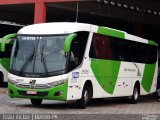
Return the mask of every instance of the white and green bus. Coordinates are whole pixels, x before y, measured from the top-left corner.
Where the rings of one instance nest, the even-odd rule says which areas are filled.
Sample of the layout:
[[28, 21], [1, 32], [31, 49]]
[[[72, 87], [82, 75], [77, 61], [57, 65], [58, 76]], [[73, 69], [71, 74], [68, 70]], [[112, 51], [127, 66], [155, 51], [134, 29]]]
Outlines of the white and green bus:
[[4, 82], [7, 82], [8, 78], [8, 72], [10, 60], [10, 57], [13, 44], [13, 40], [15, 40], [12, 38], [15, 38], [15, 34], [10, 34], [5, 36], [1, 39], [0, 40], [0, 84], [4, 84]]
[[66, 101], [75, 100], [78, 106], [79, 107], [84, 108], [90, 99], [98, 98], [121, 97], [129, 97], [132, 103], [136, 103], [140, 95], [146, 95], [156, 91], [158, 62], [157, 61], [157, 43], [149, 40], [143, 39], [115, 29], [88, 24], [78, 23], [65, 23], [62, 22], [58, 23], [47, 23], [31, 25], [25, 27], [19, 30], [13, 47], [9, 72], [8, 79], [9, 96], [13, 98], [30, 98], [33, 105], [40, 105], [43, 99], [58, 100], [62, 100]]

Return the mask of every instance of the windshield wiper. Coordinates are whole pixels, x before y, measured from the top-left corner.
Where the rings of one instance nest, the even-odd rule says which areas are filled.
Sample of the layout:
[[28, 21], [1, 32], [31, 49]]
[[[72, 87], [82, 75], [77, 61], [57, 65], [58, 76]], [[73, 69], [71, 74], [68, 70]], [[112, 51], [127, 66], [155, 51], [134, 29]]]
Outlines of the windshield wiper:
[[41, 61], [43, 64], [44, 69], [46, 74], [48, 74], [48, 69], [45, 58], [44, 51], [44, 45], [43, 43], [41, 54]]
[[33, 52], [34, 53], [31, 53], [29, 57], [27, 59], [23, 65], [20, 70], [20, 74], [22, 74], [22, 73], [27, 67], [27, 66], [32, 60], [34, 56], [35, 52], [35, 46]]

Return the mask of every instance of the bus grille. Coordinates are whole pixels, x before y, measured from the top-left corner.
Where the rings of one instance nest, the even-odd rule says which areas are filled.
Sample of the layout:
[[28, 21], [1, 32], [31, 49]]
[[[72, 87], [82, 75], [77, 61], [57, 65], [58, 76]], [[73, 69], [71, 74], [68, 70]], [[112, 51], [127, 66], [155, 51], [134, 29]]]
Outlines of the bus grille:
[[[39, 89], [50, 88], [51, 86], [46, 85], [48, 84], [35, 84], [35, 88], [33, 89]], [[22, 88], [31, 88], [31, 85], [29, 84], [18, 84], [15, 86]]]

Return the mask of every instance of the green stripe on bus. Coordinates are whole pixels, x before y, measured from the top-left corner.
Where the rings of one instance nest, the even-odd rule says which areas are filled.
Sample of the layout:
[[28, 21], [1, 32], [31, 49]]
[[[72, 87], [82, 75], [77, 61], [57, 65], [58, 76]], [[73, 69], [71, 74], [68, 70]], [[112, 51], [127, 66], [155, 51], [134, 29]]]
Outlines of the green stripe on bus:
[[159, 44], [154, 41], [148, 40], [148, 44], [158, 46], [158, 45]]
[[156, 63], [154, 64], [146, 64], [144, 70], [142, 81], [141, 83], [143, 88], [144, 88], [145, 91], [150, 92], [151, 87], [154, 77], [156, 65]]
[[9, 34], [7, 35], [2, 38], [1, 46], [0, 50], [1, 49], [0, 51], [4, 51], [3, 52], [5, 51], [6, 40], [15, 38], [17, 35], [18, 34]]
[[113, 94], [115, 87], [118, 77], [118, 75], [120, 67], [121, 62], [119, 61], [105, 60], [95, 59], [91, 59], [91, 68], [97, 80], [101, 86], [107, 93], [112, 94]]
[[123, 32], [112, 29], [104, 27], [99, 27], [98, 29], [98, 33], [101, 34], [115, 37], [119, 38], [123, 38], [124, 40], [125, 36], [125, 33]]
[[1, 58], [0, 60], [0, 64], [8, 71], [10, 63], [10, 58]]

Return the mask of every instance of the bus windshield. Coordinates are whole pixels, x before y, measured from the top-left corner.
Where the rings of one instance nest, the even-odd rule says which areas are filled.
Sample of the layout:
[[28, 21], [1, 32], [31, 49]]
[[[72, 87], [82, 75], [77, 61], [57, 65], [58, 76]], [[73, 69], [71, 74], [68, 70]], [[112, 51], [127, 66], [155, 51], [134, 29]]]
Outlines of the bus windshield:
[[58, 71], [64, 70], [66, 66], [66, 59], [65, 54], [63, 48], [65, 40], [67, 36], [68, 35], [64, 35], [44, 36], [36, 36], [20, 35], [22, 36], [17, 36], [16, 42], [14, 44], [11, 57], [11, 61], [10, 70], [25, 74], [30, 75], [47, 74], [52, 73]]

